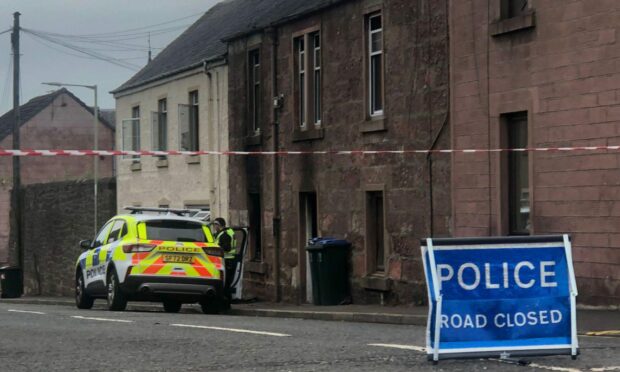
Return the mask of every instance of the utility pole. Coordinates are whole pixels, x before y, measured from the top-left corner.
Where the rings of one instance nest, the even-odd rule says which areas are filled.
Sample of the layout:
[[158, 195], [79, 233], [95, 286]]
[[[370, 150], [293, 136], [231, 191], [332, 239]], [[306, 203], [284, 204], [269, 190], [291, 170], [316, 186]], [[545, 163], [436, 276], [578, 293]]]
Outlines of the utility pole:
[[[20, 12], [14, 12], [14, 23], [11, 40], [12, 41], [13, 57], [13, 101], [14, 119], [12, 136], [13, 142], [13, 149], [20, 150], [20, 124], [21, 120], [20, 109], [20, 17]], [[13, 167], [12, 172], [13, 180], [13, 184], [11, 200], [11, 208], [13, 212], [13, 222], [12, 226], [13, 232], [14, 245], [18, 258], [18, 265], [21, 270], [23, 279], [23, 255], [21, 231], [21, 212], [20, 191], [21, 187], [20, 160], [20, 156], [13, 156]]]
[[150, 63], [152, 59], [151, 43], [151, 39], [150, 32], [148, 34], [148, 62]]

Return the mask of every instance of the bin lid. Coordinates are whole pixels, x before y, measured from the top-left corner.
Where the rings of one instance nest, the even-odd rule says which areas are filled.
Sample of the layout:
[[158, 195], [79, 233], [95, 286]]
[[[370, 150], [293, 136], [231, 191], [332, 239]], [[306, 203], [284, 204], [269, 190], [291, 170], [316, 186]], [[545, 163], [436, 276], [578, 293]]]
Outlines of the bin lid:
[[18, 270], [21, 268], [14, 266], [7, 266], [9, 265], [0, 267], [0, 271], [11, 271]]
[[349, 248], [352, 244], [346, 240], [329, 237], [317, 237], [309, 240], [306, 249], [309, 250], [316, 250], [328, 248]]

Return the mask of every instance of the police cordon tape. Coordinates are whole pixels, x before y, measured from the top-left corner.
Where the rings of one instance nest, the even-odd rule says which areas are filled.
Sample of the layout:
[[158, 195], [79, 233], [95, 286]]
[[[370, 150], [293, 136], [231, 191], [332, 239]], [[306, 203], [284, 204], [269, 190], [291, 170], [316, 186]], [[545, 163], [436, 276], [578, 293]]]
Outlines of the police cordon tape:
[[620, 151], [620, 144], [612, 146], [590, 146], [568, 147], [547, 147], [504, 149], [448, 149], [426, 150], [333, 150], [311, 151], [173, 151], [161, 151], [145, 150], [135, 151], [113, 150], [12, 150], [0, 149], [0, 156], [12, 157], [41, 156], [45, 157], [60, 156], [184, 156], [216, 155], [221, 156], [276, 156], [299, 155], [394, 155], [417, 154], [461, 154], [515, 152], [559, 152], [582, 151]]

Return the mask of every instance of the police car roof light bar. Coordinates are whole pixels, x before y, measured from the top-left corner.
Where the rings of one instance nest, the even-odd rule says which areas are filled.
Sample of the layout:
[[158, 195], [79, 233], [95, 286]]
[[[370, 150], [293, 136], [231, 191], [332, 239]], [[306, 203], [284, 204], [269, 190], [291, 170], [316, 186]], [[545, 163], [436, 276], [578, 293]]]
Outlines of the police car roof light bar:
[[202, 210], [196, 209], [182, 209], [166, 208], [144, 207], [125, 207], [124, 209], [129, 211], [133, 214], [142, 214], [146, 212], [171, 213], [176, 215], [183, 216], [187, 214], [200, 212]]

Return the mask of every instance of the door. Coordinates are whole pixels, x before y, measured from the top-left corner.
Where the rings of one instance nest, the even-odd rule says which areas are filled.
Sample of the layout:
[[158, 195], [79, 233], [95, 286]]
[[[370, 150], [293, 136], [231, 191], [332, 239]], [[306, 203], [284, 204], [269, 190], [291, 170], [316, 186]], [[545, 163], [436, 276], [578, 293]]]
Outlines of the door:
[[226, 272], [226, 275], [233, 275], [231, 283], [231, 293], [233, 299], [242, 300], [243, 269], [248, 243], [248, 227], [231, 227], [235, 233], [235, 237], [237, 244], [237, 253], [235, 257], [235, 270], [231, 273]]

